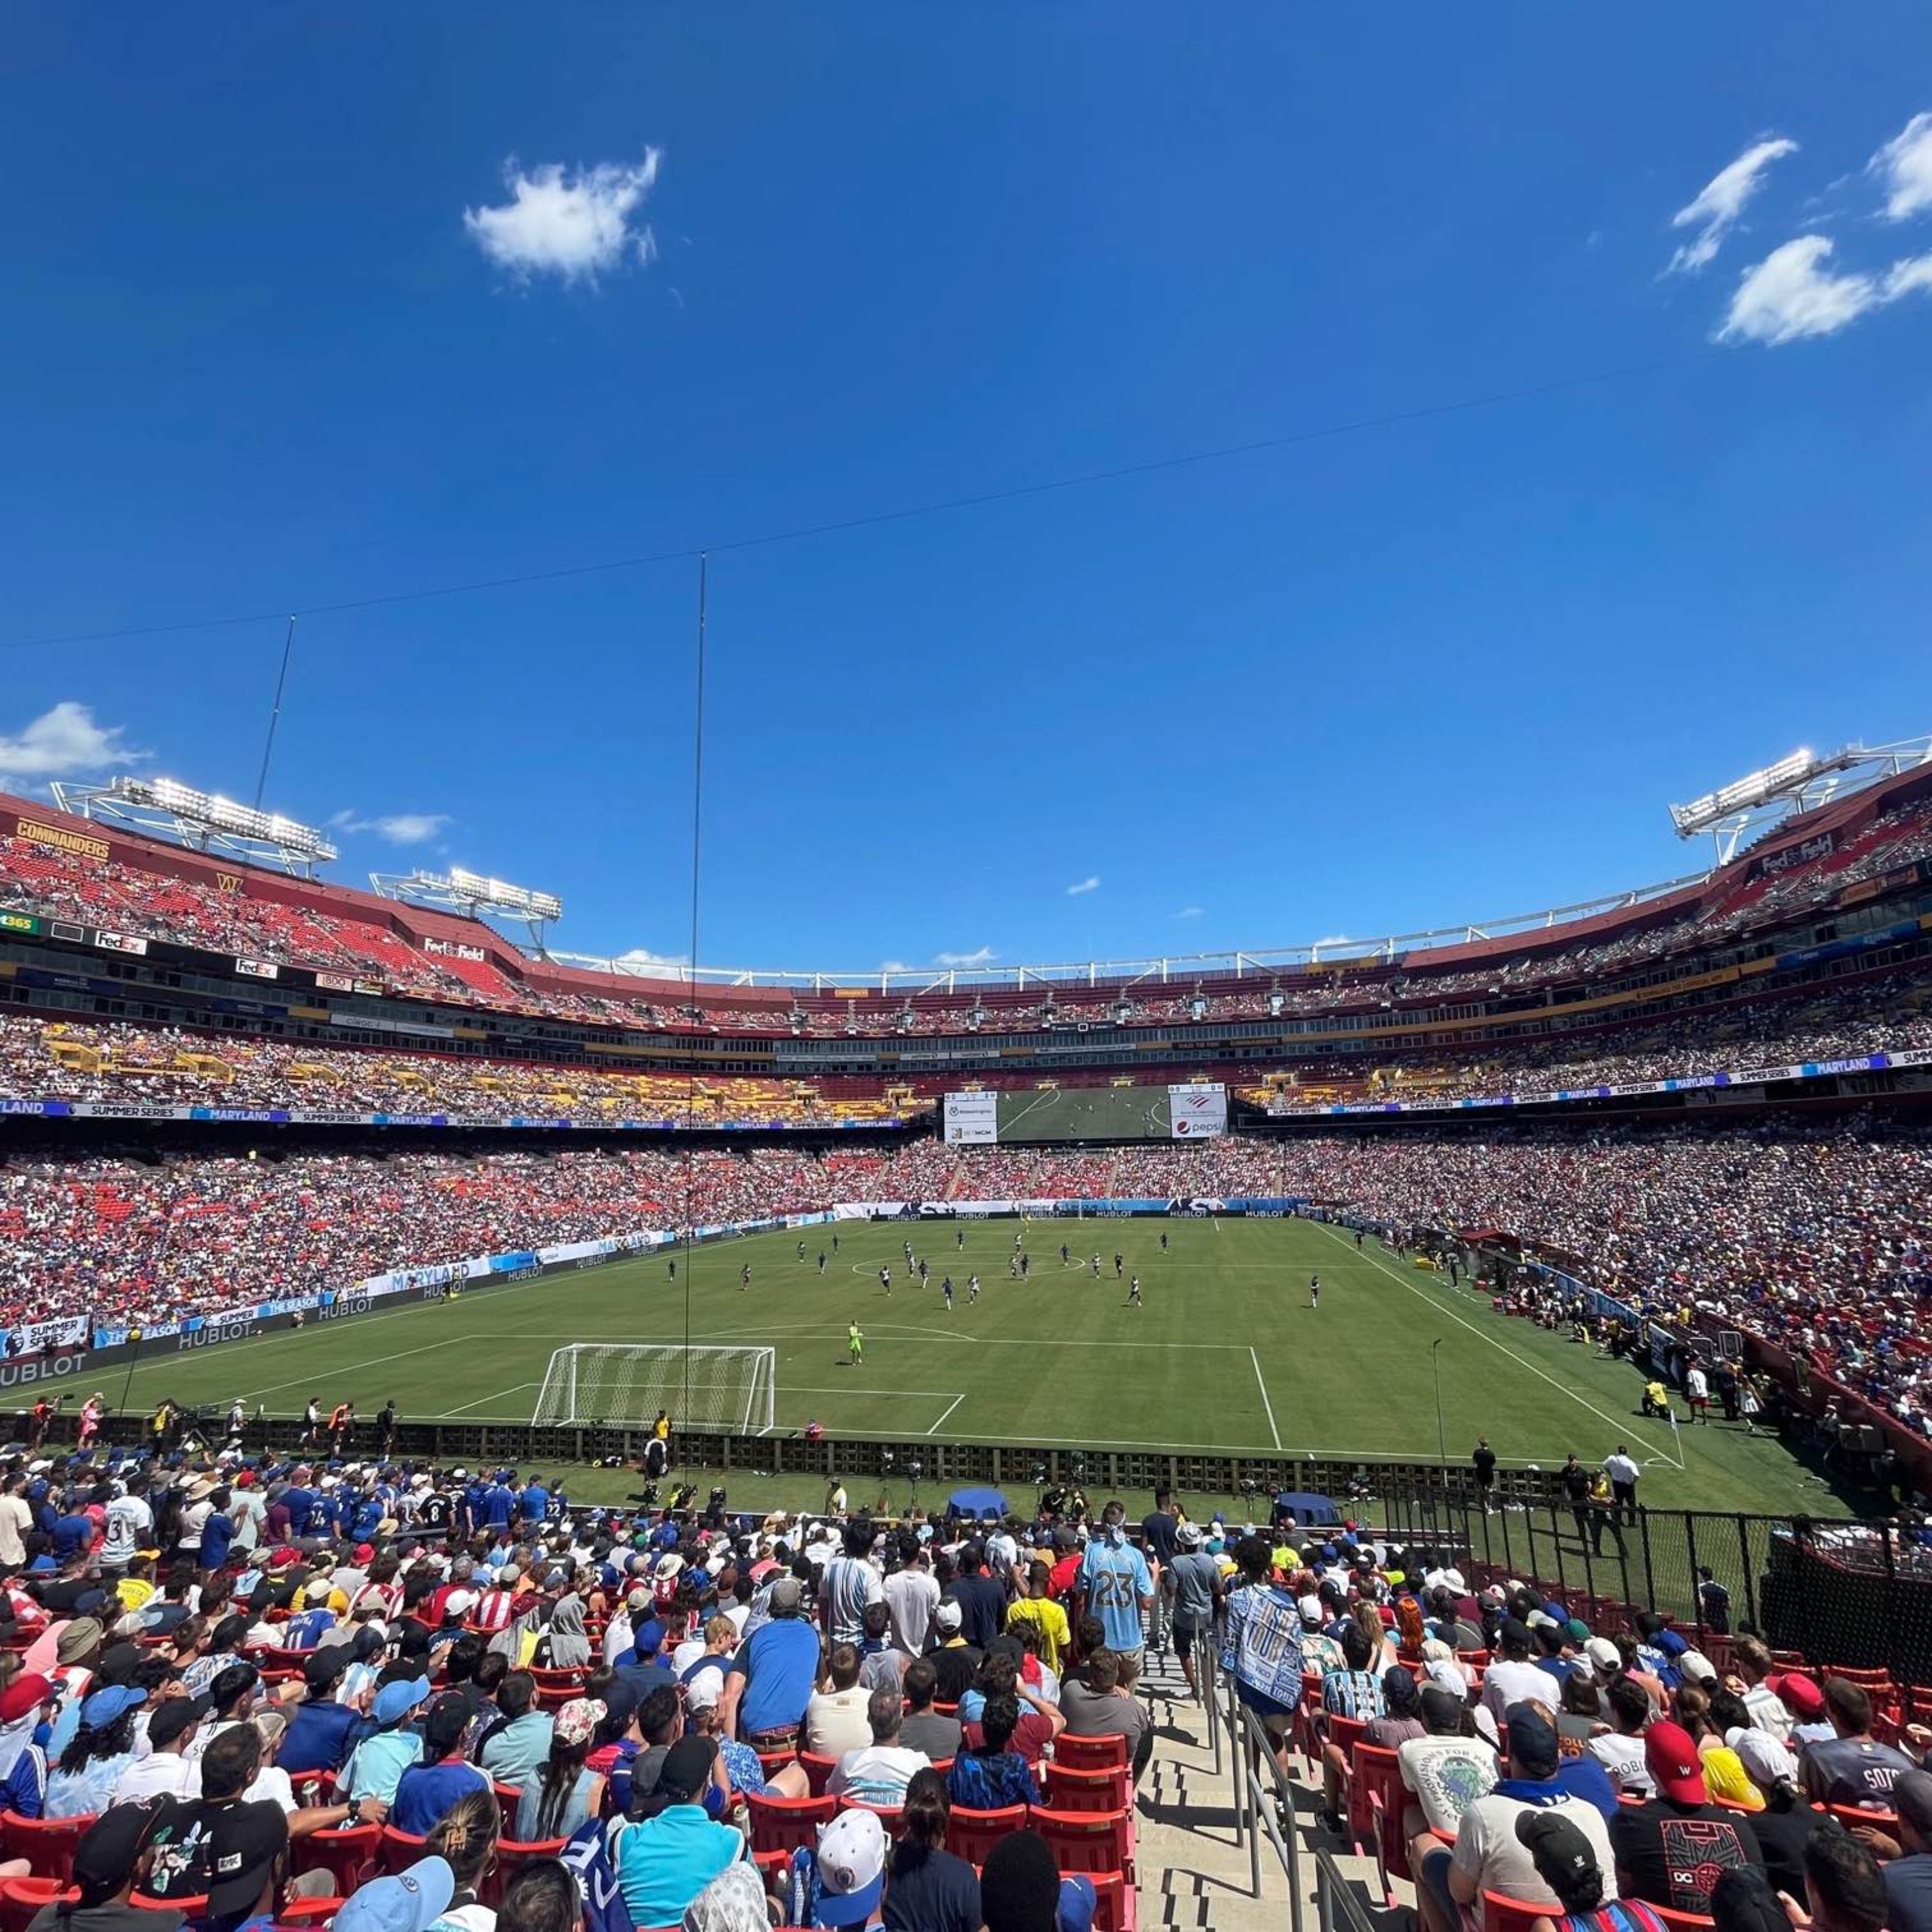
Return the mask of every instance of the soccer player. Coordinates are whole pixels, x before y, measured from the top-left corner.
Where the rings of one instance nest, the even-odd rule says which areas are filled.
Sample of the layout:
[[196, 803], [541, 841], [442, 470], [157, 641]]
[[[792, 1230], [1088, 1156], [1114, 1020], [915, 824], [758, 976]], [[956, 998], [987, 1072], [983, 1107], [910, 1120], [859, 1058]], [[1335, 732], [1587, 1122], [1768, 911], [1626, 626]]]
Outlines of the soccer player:
[[1010, 1278], [1018, 1279], [1019, 1274], [1019, 1258], [1017, 1253], [1010, 1257]]
[[1030, 1278], [1030, 1256], [1023, 1251], [1019, 1258], [1021, 1277], [1023, 1281]]
[[751, 1268], [747, 1262], [741, 1267], [741, 1292], [748, 1288], [751, 1277]]
[[1162, 1253], [1167, 1252], [1168, 1249], [1168, 1236], [1167, 1232], [1164, 1230], [1160, 1234], [1160, 1247]]
[[1143, 1306], [1142, 1282], [1139, 1276], [1135, 1275], [1131, 1280], [1128, 1305], [1135, 1306]]
[[676, 1260], [674, 1256], [668, 1260], [668, 1277], [672, 1282], [675, 1282], [676, 1274]]
[[1067, 1244], [1063, 1242], [1060, 1249], [1060, 1254], [1064, 1268], [1070, 1264], [1070, 1250]]
[[1694, 1358], [1686, 1369], [1684, 1385], [1693, 1422], [1708, 1426], [1709, 1385], [1707, 1373]]
[[1311, 1276], [1310, 1288], [1311, 1300], [1310, 1303], [1311, 1310], [1318, 1309], [1320, 1286], [1318, 1274]]
[[818, 1271], [822, 1277], [825, 1270], [826, 1262], [826, 1252], [821, 1250], [818, 1255]]
[[1117, 1280], [1122, 1278], [1124, 1272], [1124, 1256], [1120, 1252], [1116, 1251], [1112, 1258]]
[[922, 1256], [918, 1262], [918, 1270], [922, 1287], [928, 1284], [929, 1270], [926, 1259]]
[[956, 1228], [956, 1251], [963, 1251], [964, 1244], [964, 1228]]
[[1101, 1270], [1101, 1256], [1096, 1250], [1091, 1257], [1090, 1264], [1090, 1271], [1095, 1279], [1100, 1278]]
[[859, 1324], [854, 1319], [848, 1327], [848, 1344], [850, 1362], [854, 1366], [862, 1366], [864, 1338]]
[[796, 1244], [796, 1258], [798, 1262], [802, 1264], [806, 1258], [806, 1248], [805, 1242], [801, 1240]]
[[1016, 1250], [1018, 1250], [1023, 1244], [1023, 1234], [1021, 1231], [1016, 1230], [1013, 1239], [1013, 1245]]
[[968, 1276], [968, 1303], [976, 1303], [980, 1294], [980, 1282], [976, 1272]]
[[886, 1297], [890, 1299], [891, 1294], [891, 1274], [889, 1265], [882, 1265], [879, 1271], [879, 1274], [883, 1290]]
[[836, 1230], [832, 1236], [832, 1251], [836, 1255], [839, 1250], [840, 1238]]
[[949, 1274], [944, 1278], [941, 1286], [945, 1306], [949, 1312], [952, 1310], [954, 1301], [954, 1288], [951, 1276]]

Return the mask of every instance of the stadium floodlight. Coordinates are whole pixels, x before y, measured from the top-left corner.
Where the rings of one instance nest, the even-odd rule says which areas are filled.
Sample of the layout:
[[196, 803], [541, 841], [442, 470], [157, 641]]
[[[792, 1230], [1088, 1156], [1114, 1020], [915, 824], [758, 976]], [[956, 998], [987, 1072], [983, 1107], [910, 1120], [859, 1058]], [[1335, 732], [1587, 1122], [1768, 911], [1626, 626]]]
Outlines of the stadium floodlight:
[[319, 830], [280, 814], [266, 812], [166, 778], [150, 779], [124, 775], [101, 785], [56, 784], [56, 802], [76, 815], [113, 822], [196, 851], [224, 854], [306, 875], [318, 864], [338, 857], [337, 848]]
[[1673, 805], [1668, 808], [1679, 837], [1690, 837], [1712, 828], [1719, 820], [1735, 812], [1754, 808], [1807, 782], [1821, 772], [1834, 767], [1835, 759], [1818, 760], [1807, 749], [1800, 749], [1771, 765], [1682, 806]]
[[410, 904], [458, 911], [475, 917], [488, 911], [527, 921], [533, 929], [545, 921], [561, 917], [562, 910], [560, 898], [454, 867], [446, 874], [418, 869], [406, 875], [371, 874], [371, 884], [380, 895]]

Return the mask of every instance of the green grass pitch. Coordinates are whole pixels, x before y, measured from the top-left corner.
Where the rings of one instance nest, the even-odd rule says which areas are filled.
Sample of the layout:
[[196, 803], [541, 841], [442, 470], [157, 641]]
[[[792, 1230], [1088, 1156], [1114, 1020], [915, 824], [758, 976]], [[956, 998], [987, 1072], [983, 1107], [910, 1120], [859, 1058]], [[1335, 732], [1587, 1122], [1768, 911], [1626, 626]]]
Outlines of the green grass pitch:
[[[1825, 1500], [1780, 1446], [1720, 1424], [1678, 1432], [1637, 1416], [1638, 1376], [1565, 1338], [1497, 1315], [1474, 1295], [1339, 1230], [1293, 1220], [1034, 1221], [1024, 1228], [1031, 1280], [1009, 1278], [1016, 1221], [836, 1225], [804, 1230], [807, 1260], [796, 1259], [798, 1234], [778, 1232], [680, 1252], [674, 1286], [660, 1255], [194, 1352], [157, 1352], [136, 1367], [130, 1403], [226, 1404], [238, 1394], [278, 1414], [352, 1397], [365, 1418], [393, 1396], [404, 1416], [528, 1422], [551, 1350], [567, 1342], [682, 1340], [700, 1342], [768, 1344], [777, 1349], [776, 1429], [794, 1432], [815, 1418], [832, 1436], [1433, 1459], [1438, 1442], [1431, 1344], [1438, 1336], [1444, 1437], [1452, 1461], [1466, 1459], [1480, 1432], [1506, 1460], [1554, 1468], [1570, 1448], [1594, 1465], [1622, 1440], [1647, 1467], [1643, 1496], [1653, 1505], [1785, 1513]], [[1112, 1263], [1116, 1250], [1144, 1283], [1144, 1306], [1132, 1309]], [[901, 1244], [909, 1238], [932, 1271], [926, 1290], [908, 1281]], [[856, 1318], [866, 1335], [863, 1366], [847, 1364], [846, 1324]], [[958, 1296], [949, 1317], [938, 1286], [950, 1271]], [[740, 1490], [752, 1479], [734, 1475], [734, 1504], [765, 1500]], [[572, 1488], [588, 1500], [602, 1494], [593, 1475]], [[964, 1283], [976, 1269], [983, 1292], [969, 1306]], [[1310, 1309], [1310, 1276], [1320, 1272], [1320, 1308]], [[774, 1504], [806, 1502], [781, 1487], [768, 1491]], [[118, 1408], [123, 1371], [103, 1378]], [[886, 1262], [895, 1277], [889, 1300], [877, 1277]]]

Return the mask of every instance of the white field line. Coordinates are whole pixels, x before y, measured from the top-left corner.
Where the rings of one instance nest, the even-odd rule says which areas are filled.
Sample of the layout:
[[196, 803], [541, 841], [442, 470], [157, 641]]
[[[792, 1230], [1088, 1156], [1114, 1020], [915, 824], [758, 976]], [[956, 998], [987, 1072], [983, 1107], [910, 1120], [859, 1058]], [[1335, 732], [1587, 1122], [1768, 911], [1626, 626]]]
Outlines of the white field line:
[[483, 1406], [487, 1403], [500, 1397], [531, 1387], [542, 1387], [541, 1382], [524, 1382], [497, 1390], [484, 1397], [446, 1412], [449, 1415], [461, 1414]]
[[[1537, 1365], [1510, 1349], [1494, 1336], [1449, 1307], [1441, 1298], [1418, 1286], [1379, 1255], [1364, 1249], [1360, 1252], [1402, 1286], [1427, 1304], [1437, 1314], [1456, 1323], [1610, 1425], [1623, 1440], [1634, 1435], [1654, 1450], [1658, 1445], [1630, 1426], [1628, 1420], [1610, 1415]], [[1321, 1226], [1348, 1247], [1346, 1238], [1329, 1223], [1317, 1222]], [[1682, 1471], [1684, 1466], [1682, 1459], [1663, 1456], [1658, 1459]]]
[[954, 1397], [946, 1409], [926, 1434], [929, 1437], [936, 1436], [946, 1421], [966, 1398], [963, 1392]]
[[1248, 1351], [1267, 1414], [1270, 1432], [1276, 1450], [1280, 1450], [1282, 1446], [1271, 1403], [1256, 1350], [1251, 1346]]

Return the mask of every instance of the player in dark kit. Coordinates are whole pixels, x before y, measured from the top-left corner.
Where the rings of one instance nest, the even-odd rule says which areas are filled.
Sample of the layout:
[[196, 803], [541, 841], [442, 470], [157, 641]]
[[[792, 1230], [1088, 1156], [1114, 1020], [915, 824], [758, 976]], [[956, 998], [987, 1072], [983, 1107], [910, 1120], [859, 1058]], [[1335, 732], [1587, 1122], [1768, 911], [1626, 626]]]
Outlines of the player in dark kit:
[[1320, 1286], [1318, 1274], [1311, 1276], [1310, 1289], [1311, 1300], [1310, 1304], [1311, 1310], [1318, 1309]]

